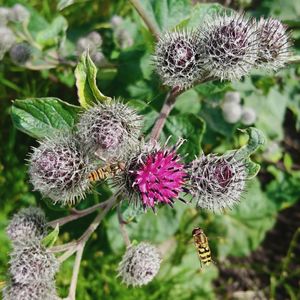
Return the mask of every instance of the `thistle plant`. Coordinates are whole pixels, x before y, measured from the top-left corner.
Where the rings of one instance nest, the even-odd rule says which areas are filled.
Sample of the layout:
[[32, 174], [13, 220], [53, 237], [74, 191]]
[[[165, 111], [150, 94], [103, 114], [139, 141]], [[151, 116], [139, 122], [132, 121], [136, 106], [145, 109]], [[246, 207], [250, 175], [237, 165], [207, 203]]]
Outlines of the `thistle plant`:
[[141, 204], [145, 208], [151, 207], [153, 209], [158, 203], [167, 204], [172, 206], [175, 200], [184, 189], [184, 184], [186, 173], [184, 170], [184, 164], [179, 154], [175, 153], [183, 141], [180, 140], [174, 147], [170, 148], [166, 146], [162, 147], [156, 142], [152, 142], [141, 145], [139, 150], [130, 158], [128, 160], [125, 166], [125, 171], [120, 175], [115, 178], [115, 184], [125, 191], [130, 201], [133, 201], [136, 205]]
[[126, 251], [119, 265], [118, 271], [123, 283], [134, 286], [140, 286], [148, 284], [155, 277], [159, 270], [161, 261], [160, 255], [157, 249], [153, 245], [143, 242], [135, 246], [130, 246]]
[[31, 54], [31, 49], [29, 44], [25, 43], [18, 43], [20, 44], [15, 44], [10, 50], [9, 52], [11, 60], [16, 64], [18, 65], [22, 65], [26, 63], [30, 58]]
[[43, 196], [51, 199], [54, 203], [58, 202], [63, 205], [74, 203], [83, 199], [85, 194], [89, 188], [88, 173], [94, 168], [88, 155], [84, 150], [77, 139], [71, 133], [66, 133], [57, 136], [48, 138], [40, 142], [39, 146], [33, 149], [29, 159], [29, 172], [30, 180], [35, 190], [39, 191]]
[[137, 142], [142, 124], [141, 116], [138, 115], [135, 110], [119, 101], [115, 100], [114, 102], [103, 104], [99, 103], [91, 107], [82, 114], [77, 125], [78, 133], [83, 144], [92, 152], [96, 152], [98, 156], [106, 160], [120, 160], [130, 152]]
[[176, 87], [183, 89], [190, 87], [200, 78], [202, 71], [202, 67], [200, 59], [199, 42], [199, 35], [195, 32], [167, 32], [161, 36], [156, 46], [154, 60], [157, 73], [159, 74], [164, 84], [172, 87]]
[[46, 218], [44, 212], [38, 208], [31, 207], [27, 208], [21, 209], [18, 213], [14, 215], [8, 226], [6, 230], [7, 234], [11, 241], [15, 244], [23, 243], [29, 240], [41, 240], [45, 237], [47, 233]]
[[234, 154], [218, 156], [216, 155], [207, 155], [202, 154], [199, 158], [195, 159], [190, 165], [188, 169], [189, 177], [189, 183], [190, 191], [194, 198], [198, 207], [215, 211], [219, 211], [226, 208], [232, 208], [240, 201], [241, 195], [245, 188], [245, 184], [247, 176], [247, 171], [244, 163], [236, 160]]
[[[151, 121], [156, 114], [145, 113], [152, 106], [140, 101], [132, 101], [130, 105], [122, 100], [104, 95], [97, 86], [96, 55], [99, 61], [103, 59], [101, 48], [106, 36], [93, 32], [79, 40], [76, 46], [78, 55], [83, 52], [75, 71], [76, 84], [80, 106], [71, 105], [55, 98], [16, 100], [17, 105], [24, 100], [30, 106], [41, 105], [32, 115], [43, 115], [42, 126], [33, 129], [20, 121], [15, 103], [12, 112], [17, 127], [39, 139], [39, 145], [33, 149], [29, 157], [29, 178], [34, 190], [39, 192], [43, 198], [49, 198], [53, 205], [66, 206], [65, 215], [47, 223], [43, 211], [32, 208], [22, 210], [13, 217], [7, 228], [7, 233], [12, 243], [13, 249], [10, 255], [9, 280], [4, 290], [4, 300], [23, 300], [58, 299], [55, 287], [55, 276], [60, 264], [76, 253], [68, 299], [76, 300], [76, 288], [82, 255], [87, 242], [107, 214], [116, 207], [121, 234], [127, 247], [116, 273], [127, 286], [143, 286], [154, 280], [159, 270], [163, 256], [158, 251], [156, 246], [142, 241], [132, 242], [126, 227], [133, 219], [137, 220], [150, 208], [155, 212], [163, 205], [167, 211], [181, 200], [188, 206], [195, 205], [192, 213], [205, 209], [215, 212], [222, 212], [239, 204], [247, 187], [247, 181], [258, 173], [260, 167], [249, 158], [263, 143], [263, 135], [258, 129], [250, 127], [242, 131], [250, 136], [248, 142], [238, 149], [233, 150], [225, 149], [223, 154], [200, 152], [200, 126], [202, 136], [205, 126], [204, 121], [191, 114], [198, 136], [198, 140], [189, 138], [190, 127], [183, 127], [189, 120], [189, 114], [180, 120], [177, 128], [174, 120], [180, 108], [169, 118], [178, 96], [188, 89], [207, 81], [218, 80], [236, 80], [248, 74], [254, 68], [264, 66], [276, 70], [287, 62], [289, 45], [285, 28], [279, 21], [272, 19], [256, 21], [242, 14], [235, 13], [214, 15], [188, 29], [180, 29], [188, 19], [175, 29], [161, 33], [138, 1], [130, 1], [143, 19], [155, 39], [152, 55], [156, 71], [163, 84], [170, 87], [156, 120]], [[224, 119], [229, 123], [253, 124], [256, 118], [255, 111], [242, 106], [239, 92], [227, 92], [221, 106]], [[55, 244], [59, 236], [59, 228], [68, 223], [84, 217], [98, 210], [96, 217], [80, 236], [65, 244]], [[11, 49], [10, 56], [19, 64], [25, 64], [29, 55], [23, 47], [25, 42], [17, 43], [7, 28], [1, 27], [3, 34], [0, 50], [4, 53]], [[110, 21], [111, 31], [122, 33], [123, 19], [115, 16]], [[184, 141], [182, 136], [186, 137], [188, 145], [197, 157], [193, 160], [182, 145]], [[91, 174], [101, 174], [100, 179], [109, 183], [101, 182], [105, 188], [90, 180]], [[24, 12], [14, 19], [26, 23], [27, 17]], [[94, 192], [98, 196], [83, 202], [88, 192]], [[125, 220], [123, 210], [125, 205], [132, 214]], [[174, 136], [164, 141], [170, 130]], [[135, 82], [125, 92], [136, 88]], [[119, 84], [118, 75], [112, 85]], [[95, 201], [94, 206], [89, 206], [90, 201]], [[51, 232], [47, 233], [47, 228], [54, 228]], [[167, 120], [166, 132], [162, 133]], [[102, 199], [108, 194], [112, 195], [107, 199]], [[212, 148], [203, 146], [204, 151]], [[170, 143], [175, 138], [177, 143]], [[21, 12], [20, 7], [14, 9]]]
[[257, 28], [258, 26], [259, 47], [258, 56], [256, 60], [256, 64], [260, 67], [271, 70], [277, 70], [283, 67], [287, 62], [290, 55], [290, 41], [289, 36], [287, 32], [287, 27], [277, 20], [272, 18], [264, 19], [262, 18], [258, 23]]

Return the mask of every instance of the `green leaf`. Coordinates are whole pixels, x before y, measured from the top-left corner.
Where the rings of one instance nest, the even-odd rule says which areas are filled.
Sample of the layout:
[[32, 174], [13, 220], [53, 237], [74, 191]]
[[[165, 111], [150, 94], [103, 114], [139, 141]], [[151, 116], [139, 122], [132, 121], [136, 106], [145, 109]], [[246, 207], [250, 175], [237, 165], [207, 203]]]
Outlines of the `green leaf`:
[[264, 238], [267, 231], [272, 228], [275, 222], [277, 214], [277, 209], [271, 198], [268, 198], [266, 194], [262, 192], [259, 181], [255, 179], [249, 183], [247, 190], [241, 203], [233, 210], [227, 214], [215, 216], [215, 221], [211, 224], [214, 228], [216, 235], [223, 238], [217, 242], [219, 257], [223, 258], [229, 255], [240, 256], [248, 255], [252, 251], [256, 249]]
[[145, 0], [141, 0], [140, 2], [153, 22], [162, 30], [170, 29], [176, 26], [180, 22], [189, 17], [191, 10], [191, 4], [189, 0], [151, 0], [153, 1]]
[[217, 3], [199, 3], [193, 7], [191, 14], [187, 19], [182, 21], [178, 26], [181, 28], [192, 29], [196, 29], [202, 24], [204, 19], [208, 16], [212, 16], [217, 13], [225, 10], [224, 6], [221, 5]]
[[203, 135], [205, 131], [205, 122], [198, 116], [194, 114], [188, 113], [190, 114], [182, 114], [169, 116], [167, 120], [163, 131], [166, 137], [171, 136], [171, 140], [174, 145], [180, 137], [186, 140], [186, 141], [179, 149], [181, 153], [186, 154], [188, 158], [193, 159], [195, 155], [199, 155], [201, 150], [201, 143]]
[[80, 60], [75, 70], [76, 84], [78, 92], [79, 101], [82, 107], [86, 108], [90, 105], [92, 105], [98, 101], [102, 102], [111, 100], [111, 98], [106, 96], [101, 93], [97, 86], [96, 81], [97, 73], [97, 69], [95, 65], [91, 59], [87, 51], [82, 54], [82, 55]]
[[80, 107], [69, 104], [57, 98], [29, 98], [22, 100], [15, 100], [11, 110], [11, 114], [13, 122], [16, 128], [35, 138], [43, 138], [54, 134], [62, 130], [70, 130], [74, 126], [78, 114], [81, 110]]
[[59, 233], [59, 224], [57, 224], [54, 230], [49, 233], [44, 239], [43, 237], [42, 244], [43, 246], [47, 248], [52, 247], [55, 243], [58, 237]]
[[260, 165], [255, 163], [251, 161], [250, 156], [252, 154], [261, 146], [265, 144], [265, 139], [264, 135], [261, 131], [256, 128], [252, 127], [248, 128], [240, 131], [248, 134], [249, 138], [247, 144], [241, 147], [240, 149], [226, 152], [226, 154], [234, 154], [234, 158], [239, 161], [245, 161], [245, 163], [247, 170], [248, 175], [248, 179], [250, 179], [256, 176], [260, 169]]
[[51, 24], [37, 34], [36, 39], [37, 43], [44, 47], [49, 47], [57, 45], [65, 40], [65, 36], [68, 25], [67, 20], [62, 16], [58, 16], [53, 20]]

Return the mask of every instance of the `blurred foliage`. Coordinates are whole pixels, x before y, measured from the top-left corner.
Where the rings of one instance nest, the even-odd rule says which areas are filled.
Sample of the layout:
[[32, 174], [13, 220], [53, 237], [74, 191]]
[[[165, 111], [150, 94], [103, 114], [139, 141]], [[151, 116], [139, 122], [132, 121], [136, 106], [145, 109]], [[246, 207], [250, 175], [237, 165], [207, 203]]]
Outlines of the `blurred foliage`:
[[[160, 273], [152, 283], [142, 288], [126, 288], [116, 276], [116, 269], [125, 248], [120, 236], [116, 214], [111, 212], [90, 240], [84, 255], [78, 285], [78, 300], [103, 299], [212, 299], [223, 296], [214, 288], [213, 280], [218, 278], [218, 266], [231, 256], [245, 257], [258, 248], [267, 233], [273, 226], [280, 211], [295, 204], [300, 198], [300, 145], [299, 141], [300, 119], [300, 67], [296, 65], [274, 74], [255, 73], [239, 82], [210, 82], [195, 87], [180, 96], [164, 129], [162, 140], [171, 135], [174, 142], [180, 135], [188, 141], [182, 148], [183, 153], [189, 152], [187, 159], [191, 159], [202, 151], [223, 153], [247, 144], [246, 135], [235, 130], [246, 127], [239, 123], [229, 124], [222, 118], [221, 107], [224, 95], [228, 91], [240, 91], [242, 104], [254, 108], [258, 117], [254, 126], [264, 132], [267, 140], [266, 146], [251, 158], [262, 166], [259, 178], [250, 182], [241, 204], [231, 211], [218, 215], [196, 210], [192, 205], [176, 204], [174, 210], [164, 206], [156, 216], [151, 212], [133, 218], [127, 210], [129, 222], [128, 228], [131, 238], [138, 241], [146, 240], [158, 244], [165, 257]], [[96, 85], [96, 81], [104, 95], [123, 98], [145, 116], [144, 135], [148, 135], [168, 90], [160, 82], [153, 70], [151, 59], [154, 41], [138, 14], [131, 7], [128, 1], [102, 0], [98, 1], [70, 0], [49, 1], [32, 0], [28, 1], [0, 0], [0, 5], [11, 6], [18, 2], [24, 4], [31, 13], [29, 24], [16, 24], [14, 30], [20, 33], [20, 41], [29, 37], [35, 50], [30, 61], [23, 66], [14, 65], [7, 54], [0, 66], [0, 122], [1, 126], [0, 171], [0, 282], [5, 280], [10, 246], [4, 230], [11, 215], [19, 209], [34, 204], [42, 206], [51, 220], [68, 213], [66, 209], [52, 206], [37, 193], [33, 193], [26, 174], [26, 155], [37, 142], [31, 137], [40, 138], [58, 130], [72, 127], [80, 110], [79, 104], [86, 106], [82, 95], [91, 99], [100, 93]], [[141, 0], [142, 4], [160, 29], [191, 28], [200, 22], [206, 14], [211, 14], [222, 9], [221, 4], [196, 4], [193, 8], [190, 0]], [[293, 0], [261, 0], [247, 6], [250, 13], [257, 17], [264, 15], [273, 15], [290, 25], [295, 44], [294, 52], [300, 54], [300, 3]], [[93, 69], [91, 78], [84, 78], [82, 71], [89, 67], [86, 61], [81, 61], [75, 77], [74, 70], [77, 61], [76, 50], [76, 40], [92, 31], [98, 31], [103, 39], [102, 51], [110, 63], [109, 67]], [[201, 226], [209, 238], [216, 265], [201, 270], [191, 238], [192, 228]], [[65, 242], [81, 234], [91, 221], [93, 216], [65, 225], [60, 232], [60, 242]], [[57, 281], [62, 296], [66, 296], [71, 276], [73, 259], [71, 258], [62, 265]], [[110, 21], [115, 14], [125, 18], [121, 28], [126, 31], [134, 43], [123, 48]], [[82, 209], [107, 198], [111, 192], [106, 184], [102, 184], [95, 195], [90, 196], [77, 207]], [[297, 293], [292, 286], [287, 285], [289, 295]], [[271, 293], [276, 299], [276, 289]], [[29, 133], [30, 137], [16, 129]], [[75, 83], [79, 91], [77, 96]]]

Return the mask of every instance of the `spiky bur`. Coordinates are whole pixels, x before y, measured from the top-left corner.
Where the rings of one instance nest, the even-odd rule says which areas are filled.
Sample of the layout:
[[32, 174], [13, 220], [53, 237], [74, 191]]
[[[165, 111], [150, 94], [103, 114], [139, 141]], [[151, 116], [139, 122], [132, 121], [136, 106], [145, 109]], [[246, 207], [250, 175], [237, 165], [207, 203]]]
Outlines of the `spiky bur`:
[[54, 280], [54, 277], [59, 268], [59, 264], [57, 260], [53, 254], [48, 252], [41, 244], [40, 241], [34, 240], [29, 241], [21, 247], [17, 247], [11, 252], [10, 266], [9, 270], [12, 278], [12, 281], [17, 283], [24, 284], [29, 284], [34, 282], [41, 283], [46, 283]]
[[180, 192], [184, 191], [184, 182], [187, 174], [184, 170], [184, 164], [181, 160], [180, 154], [175, 153], [182, 143], [181, 139], [174, 147], [170, 148], [166, 147], [160, 147], [158, 143], [150, 142], [147, 144], [141, 145], [139, 150], [126, 162], [125, 171], [113, 179], [116, 185], [122, 189], [122, 187], [131, 201], [138, 205], [142, 204], [145, 209], [150, 207], [155, 211], [155, 205], [160, 203], [172, 205], [175, 199], [183, 200], [179, 196]]
[[0, 26], [4, 26], [7, 25], [7, 24], [9, 20], [10, 13], [10, 9], [6, 7], [0, 7]]
[[34, 239], [41, 240], [46, 236], [47, 232], [46, 220], [44, 212], [39, 208], [32, 207], [26, 208], [21, 210], [14, 215], [8, 226], [6, 230], [7, 234], [11, 241], [15, 244], [23, 243]]
[[14, 33], [9, 28], [5, 27], [0, 27], [0, 37], [1, 35], [0, 42], [0, 60], [2, 60], [6, 52], [12, 47], [16, 40]]
[[33, 282], [29, 284], [23, 284], [12, 282], [3, 289], [3, 300], [58, 300], [60, 299], [57, 295], [55, 287], [53, 282], [45, 283], [39, 283]]
[[88, 174], [95, 168], [89, 157], [80, 144], [78, 138], [68, 133], [64, 133], [41, 141], [39, 147], [33, 149], [29, 159], [29, 172], [30, 180], [33, 185], [35, 190], [39, 191], [44, 197], [48, 197], [55, 203], [61, 203], [62, 205], [73, 204], [83, 199], [90, 186], [88, 178]]
[[177, 87], [181, 89], [185, 89], [192, 86], [200, 77], [202, 74], [202, 68], [199, 51], [199, 35], [194, 32], [167, 32], [160, 37], [155, 49], [154, 61], [157, 73], [159, 74], [164, 84], [173, 87]]
[[96, 152], [98, 156], [106, 160], [120, 160], [125, 158], [136, 146], [142, 125], [142, 118], [137, 114], [135, 110], [124, 104], [119, 101], [113, 101], [110, 103], [97, 104], [85, 111], [81, 116], [77, 125], [78, 130], [78, 134], [82, 142], [91, 152]]
[[187, 169], [189, 176], [189, 190], [196, 200], [198, 207], [215, 211], [219, 211], [226, 208], [231, 208], [240, 201], [242, 193], [245, 188], [245, 184], [247, 172], [243, 162], [235, 160], [234, 155], [224, 155], [220, 156], [214, 155], [207, 155], [202, 154], [199, 158], [195, 159], [188, 167]]
[[81, 38], [77, 41], [76, 48], [78, 55], [81, 55], [84, 51], [89, 50], [91, 54], [92, 53], [96, 52], [102, 45], [102, 38], [100, 34], [98, 32], [94, 31], [93, 31], [86, 36]]
[[256, 27], [251, 19], [248, 18], [243, 15], [233, 13], [230, 15], [218, 15], [208, 18], [204, 23], [199, 30], [200, 40], [201, 57], [203, 60], [204, 67], [210, 76], [223, 80], [231, 80], [238, 79], [247, 74], [255, 64], [257, 58], [258, 46]]
[[254, 123], [255, 123], [257, 116], [256, 117], [256, 112], [253, 108], [249, 107], [243, 107], [242, 112], [241, 119], [241, 123], [244, 125], [248, 126]]
[[290, 55], [290, 41], [289, 37], [287, 33], [287, 27], [283, 25], [280, 21], [272, 18], [264, 19], [262, 18], [257, 25], [258, 29], [259, 45], [258, 57], [256, 61], [257, 65], [265, 69], [272, 70], [277, 70], [285, 65]]
[[21, 43], [14, 45], [10, 50], [9, 52], [11, 60], [16, 64], [18, 65], [22, 65], [24, 64], [30, 59], [31, 55], [31, 49], [29, 44], [25, 43]]
[[20, 4], [15, 4], [11, 9], [10, 18], [12, 21], [17, 22], [23, 23], [28, 21], [30, 17], [30, 13], [26, 7]]
[[126, 251], [119, 265], [118, 272], [119, 272], [118, 276], [122, 278], [123, 284], [135, 286], [140, 286], [148, 284], [155, 277], [159, 270], [161, 261], [160, 255], [156, 247], [146, 242], [143, 242], [135, 246], [130, 246]]

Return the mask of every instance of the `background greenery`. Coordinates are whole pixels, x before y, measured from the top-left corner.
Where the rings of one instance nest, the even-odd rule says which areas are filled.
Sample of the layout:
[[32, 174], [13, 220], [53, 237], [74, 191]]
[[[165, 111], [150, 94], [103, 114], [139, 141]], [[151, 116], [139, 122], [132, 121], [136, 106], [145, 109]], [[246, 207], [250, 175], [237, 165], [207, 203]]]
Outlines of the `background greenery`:
[[[116, 269], [124, 250], [118, 227], [116, 213], [111, 213], [93, 236], [84, 254], [78, 286], [78, 300], [103, 299], [246, 299], [246, 293], [239, 297], [238, 291], [262, 291], [261, 299], [299, 299], [299, 254], [300, 202], [300, 135], [300, 66], [291, 66], [275, 74], [265, 74], [257, 72], [239, 82], [211, 82], [195, 87], [180, 96], [173, 111], [166, 124], [162, 139], [171, 134], [175, 140], [180, 135], [188, 140], [182, 151], [189, 152], [190, 158], [201, 151], [221, 153], [245, 144], [245, 135], [237, 132], [236, 128], [244, 128], [242, 124], [227, 124], [222, 117], [220, 105], [226, 91], [235, 90], [240, 92], [243, 104], [255, 108], [258, 117], [255, 126], [266, 134], [267, 144], [252, 158], [262, 166], [259, 176], [248, 184], [248, 189], [241, 204], [237, 208], [222, 215], [215, 215], [202, 211], [197, 211], [192, 205], [176, 204], [173, 210], [167, 207], [160, 209], [157, 216], [150, 212], [135, 219], [128, 226], [130, 237], [138, 241], [147, 240], [157, 244], [165, 255], [161, 271], [152, 283], [142, 288], [126, 288], [116, 276]], [[146, 116], [144, 134], [148, 134], [169, 89], [162, 86], [153, 70], [151, 63], [154, 41], [138, 15], [126, 0], [79, 1], [75, 0], [46, 1], [34, 0], [27, 1], [0, 0], [2, 7], [22, 3], [32, 12], [28, 30], [41, 46], [43, 52], [56, 50], [64, 43], [64, 55], [71, 60], [75, 60], [75, 45], [78, 38], [96, 29], [102, 36], [104, 41], [102, 49], [113, 67], [98, 70], [98, 85], [105, 95], [123, 97]], [[51, 69], [45, 69], [44, 61], [39, 61], [41, 71], [35, 71], [14, 65], [7, 54], [0, 66], [0, 117], [1, 127], [0, 138], [0, 281], [6, 281], [8, 257], [10, 246], [4, 230], [10, 216], [22, 207], [33, 205], [43, 206], [50, 220], [68, 213], [65, 209], [52, 206], [35, 193], [28, 183], [26, 158], [31, 146], [37, 145], [36, 140], [15, 128], [24, 128], [29, 105], [17, 100], [13, 107], [14, 127], [11, 118], [12, 99], [44, 97], [56, 97], [78, 106], [73, 65], [57, 64]], [[143, 4], [162, 30], [171, 29], [176, 25], [190, 28], [198, 24], [206, 14], [222, 9], [220, 4], [185, 0], [142, 0]], [[293, 28], [294, 52], [300, 51], [300, 2], [292, 0], [225, 1], [234, 9], [245, 9], [254, 16], [275, 16]], [[191, 230], [200, 225], [209, 237], [215, 264], [208, 268], [200, 269], [196, 252], [191, 240]], [[133, 39], [133, 46], [121, 48], [109, 21], [113, 15], [121, 15], [125, 20], [123, 25]], [[92, 219], [93, 215], [62, 227], [60, 242], [79, 236]], [[62, 266], [57, 281], [61, 296], [67, 295], [73, 261], [69, 259]], [[104, 184], [98, 187], [98, 193], [80, 204], [78, 208], [85, 208], [108, 197], [111, 191]], [[40, 109], [47, 110], [46, 104], [41, 103]], [[67, 120], [71, 126], [76, 116]], [[48, 120], [41, 120], [47, 125]], [[54, 25], [60, 23], [59, 29]]]

